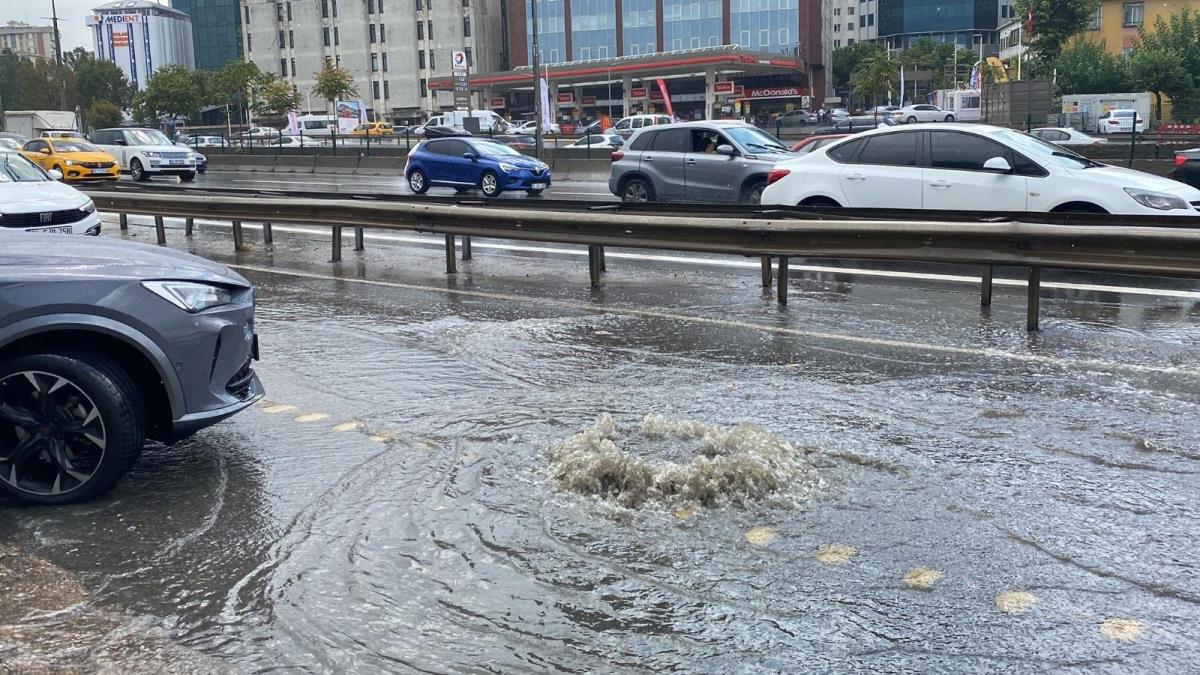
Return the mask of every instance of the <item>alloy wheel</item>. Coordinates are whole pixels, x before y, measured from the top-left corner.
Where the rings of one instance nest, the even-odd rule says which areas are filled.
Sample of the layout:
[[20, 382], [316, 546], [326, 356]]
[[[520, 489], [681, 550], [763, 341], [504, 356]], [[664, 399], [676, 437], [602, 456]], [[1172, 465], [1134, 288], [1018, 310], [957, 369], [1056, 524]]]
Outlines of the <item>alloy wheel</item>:
[[623, 200], [627, 202], [648, 202], [648, 192], [645, 184], [640, 181], [631, 181], [625, 188], [623, 195]]
[[425, 180], [424, 174], [419, 171], [415, 171], [410, 175], [409, 180], [410, 188], [415, 192], [419, 192], [424, 188]]
[[494, 195], [498, 189], [498, 181], [495, 175], [488, 173], [482, 176], [481, 183], [481, 188], [485, 195], [490, 196]]
[[40, 496], [57, 496], [79, 489], [92, 479], [103, 463], [107, 439], [103, 417], [95, 402], [75, 383], [59, 375], [40, 371], [19, 371], [0, 379], [0, 478], [17, 491]]

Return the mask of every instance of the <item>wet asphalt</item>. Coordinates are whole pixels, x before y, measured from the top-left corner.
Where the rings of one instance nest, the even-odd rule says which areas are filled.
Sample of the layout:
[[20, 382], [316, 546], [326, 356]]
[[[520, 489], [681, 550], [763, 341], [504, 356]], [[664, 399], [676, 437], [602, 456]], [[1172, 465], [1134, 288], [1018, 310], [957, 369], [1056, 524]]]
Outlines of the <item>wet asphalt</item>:
[[[273, 248], [248, 229], [249, 250], [234, 254], [227, 227], [203, 222], [192, 240], [169, 218], [169, 245], [229, 264], [257, 285], [263, 360], [257, 365], [270, 401], [173, 447], [151, 447], [115, 492], [87, 505], [38, 510], [0, 501], [0, 576], [12, 590], [0, 610], [0, 666], [75, 670], [377, 672], [538, 672], [1187, 673], [1200, 668], [1198, 536], [1200, 284], [1100, 275], [1049, 275], [1040, 334], [1024, 333], [1023, 287], [1002, 284], [989, 311], [956, 269], [860, 271], [850, 263], [812, 260], [793, 273], [790, 304], [783, 309], [761, 288], [757, 267], [734, 260], [610, 250], [603, 287], [589, 288], [585, 261], [565, 247], [475, 241], [475, 257], [450, 276], [435, 237], [368, 238], [367, 250], [330, 265], [327, 237], [315, 229], [278, 226]], [[727, 429], [750, 422], [794, 448], [785, 465], [757, 463], [710, 475], [711, 501], [674, 496], [629, 501], [634, 464], [666, 472], [711, 461], [699, 439], [650, 440], [637, 431], [648, 413]], [[615, 420], [614, 455], [584, 456], [567, 482], [551, 448], [591, 425], [605, 412]], [[799, 467], [816, 473], [801, 492], [784, 483], [770, 498], [745, 498]], [[127, 239], [154, 241], [145, 219], [135, 218]]]

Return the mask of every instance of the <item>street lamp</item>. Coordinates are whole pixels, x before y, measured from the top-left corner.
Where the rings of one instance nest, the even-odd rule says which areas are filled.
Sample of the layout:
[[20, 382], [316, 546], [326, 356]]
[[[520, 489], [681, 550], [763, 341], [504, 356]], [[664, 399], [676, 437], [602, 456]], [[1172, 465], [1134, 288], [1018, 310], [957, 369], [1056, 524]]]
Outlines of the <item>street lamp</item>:
[[535, 128], [535, 157], [540, 159], [543, 149], [543, 118], [541, 88], [541, 83], [539, 82], [540, 54], [539, 34], [537, 16], [537, 6], [538, 0], [530, 0], [532, 39], [531, 45], [534, 106], [536, 123]]

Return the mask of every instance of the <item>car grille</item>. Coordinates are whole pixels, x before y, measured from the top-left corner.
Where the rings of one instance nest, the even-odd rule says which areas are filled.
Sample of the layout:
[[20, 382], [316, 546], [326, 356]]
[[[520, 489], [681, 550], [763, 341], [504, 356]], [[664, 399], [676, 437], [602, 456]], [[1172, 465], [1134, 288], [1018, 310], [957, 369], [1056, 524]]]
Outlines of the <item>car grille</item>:
[[82, 166], [83, 168], [94, 169], [108, 169], [112, 167], [114, 163], [108, 162], [83, 162], [78, 164], [78, 166]]
[[244, 400], [248, 399], [250, 395], [251, 385], [255, 374], [251, 366], [252, 359], [248, 359], [245, 363], [230, 380], [226, 387], [226, 391], [240, 400]]
[[68, 224], [77, 222], [85, 218], [87, 214], [79, 209], [57, 211], [10, 214], [0, 215], [0, 227], [11, 228], [22, 228]]
[[160, 155], [163, 159], [172, 160], [177, 160], [186, 159], [189, 157], [189, 153], [183, 152], [164, 152]]
[[540, 176], [545, 173], [546, 169], [539, 167], [531, 169], [532, 174], [536, 176]]

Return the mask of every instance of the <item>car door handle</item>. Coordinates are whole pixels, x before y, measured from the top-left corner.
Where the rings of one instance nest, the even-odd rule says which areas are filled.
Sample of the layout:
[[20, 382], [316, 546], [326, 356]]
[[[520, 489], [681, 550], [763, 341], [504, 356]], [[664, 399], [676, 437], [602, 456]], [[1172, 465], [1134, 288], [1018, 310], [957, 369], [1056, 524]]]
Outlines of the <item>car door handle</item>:
[[687, 159], [686, 162], [688, 164], [696, 164], [696, 160], [694, 159]]
[[653, 161], [653, 157], [649, 156], [643, 156], [642, 160], [646, 162], [651, 162]]
[[846, 180], [857, 182], [863, 182], [867, 179], [865, 175], [855, 173], [857, 174], [849, 174], [845, 176]]
[[934, 188], [941, 189], [947, 189], [951, 187], [953, 183], [943, 180], [930, 181], [929, 185]]

